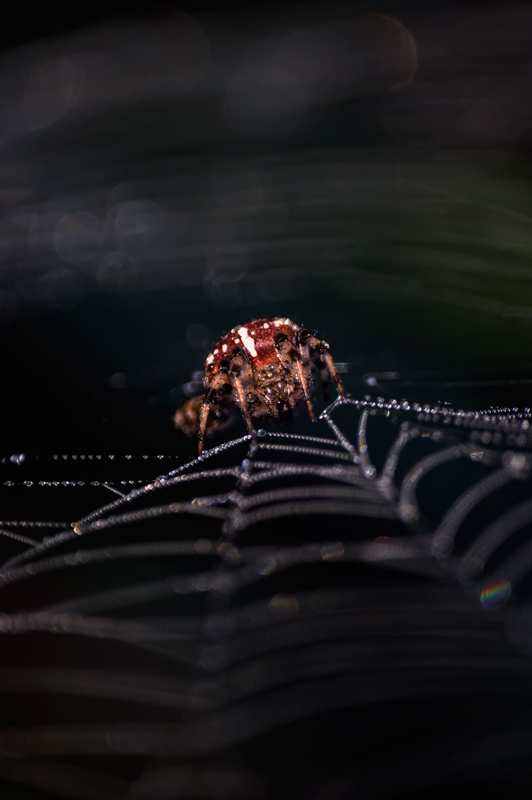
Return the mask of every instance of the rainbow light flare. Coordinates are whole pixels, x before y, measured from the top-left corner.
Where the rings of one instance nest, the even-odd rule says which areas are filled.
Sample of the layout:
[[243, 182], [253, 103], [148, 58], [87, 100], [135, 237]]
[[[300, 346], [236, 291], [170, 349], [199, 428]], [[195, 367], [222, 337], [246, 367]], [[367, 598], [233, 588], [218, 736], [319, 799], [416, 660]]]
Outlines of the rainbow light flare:
[[483, 607], [490, 610], [503, 606], [510, 598], [512, 590], [511, 583], [505, 579], [500, 579], [486, 586], [482, 591], [480, 597], [480, 601]]

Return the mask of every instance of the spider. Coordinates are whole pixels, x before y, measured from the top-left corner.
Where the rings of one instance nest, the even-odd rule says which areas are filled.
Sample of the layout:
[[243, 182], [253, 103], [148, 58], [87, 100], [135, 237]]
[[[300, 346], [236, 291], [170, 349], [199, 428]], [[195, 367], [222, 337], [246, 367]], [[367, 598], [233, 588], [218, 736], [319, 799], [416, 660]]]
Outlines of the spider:
[[187, 401], [174, 415], [175, 426], [188, 436], [198, 435], [200, 456], [203, 450], [204, 438], [228, 424], [233, 416], [239, 413], [243, 416], [250, 434], [257, 435], [252, 421], [287, 424], [293, 421], [301, 404], [306, 402], [311, 420], [316, 421], [310, 393], [313, 383], [313, 369], [320, 372], [324, 400], [328, 400], [328, 373], [333, 379], [341, 397], [345, 397], [345, 391], [329, 351], [329, 345], [310, 331], [285, 318], [272, 318], [264, 317], [233, 329], [216, 345], [207, 357], [204, 382], [205, 394]]

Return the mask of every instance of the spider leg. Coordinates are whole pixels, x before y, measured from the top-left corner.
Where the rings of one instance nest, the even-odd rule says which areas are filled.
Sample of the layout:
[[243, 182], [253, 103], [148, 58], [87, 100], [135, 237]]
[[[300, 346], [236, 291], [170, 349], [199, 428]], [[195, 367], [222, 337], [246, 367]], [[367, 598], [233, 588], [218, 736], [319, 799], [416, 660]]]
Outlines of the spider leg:
[[316, 422], [316, 417], [309, 392], [307, 376], [305, 374], [299, 354], [296, 353], [295, 363], [295, 367], [301, 384], [308, 409], [310, 418], [312, 422]]
[[204, 396], [200, 414], [198, 437], [198, 455], [201, 456], [203, 451], [204, 440], [207, 423], [209, 412], [209, 403]]
[[324, 401], [328, 402], [330, 397], [329, 384], [329, 371], [323, 360], [320, 358], [318, 354], [314, 352], [310, 352], [308, 355], [312, 363], [320, 373], [320, 379]]
[[282, 364], [292, 371], [294, 368], [301, 385], [309, 413], [311, 421], [315, 422], [316, 418], [309, 390], [309, 382], [300, 353], [296, 349], [285, 334], [279, 333], [274, 336], [275, 346], [277, 350], [279, 358]]
[[248, 431], [251, 436], [256, 436], [256, 431], [252, 423], [249, 405], [250, 401], [255, 398], [255, 389], [253, 375], [249, 360], [242, 348], [235, 348], [231, 354], [230, 359], [230, 379], [236, 390], [238, 398], [238, 402], [245, 420]]
[[328, 387], [326, 377], [327, 371], [334, 381], [336, 385], [340, 397], [345, 398], [346, 394], [341, 380], [335, 367], [334, 362], [330, 354], [328, 343], [323, 340], [319, 339], [308, 330], [303, 330], [298, 332], [298, 337], [301, 347], [307, 350], [312, 360], [320, 371], [323, 390], [325, 399], [328, 399]]
[[204, 395], [200, 412], [198, 438], [198, 444], [199, 456], [202, 456], [204, 441], [211, 404], [216, 405], [223, 401], [223, 396], [231, 390], [231, 383], [227, 371], [227, 367], [220, 366], [220, 368], [207, 392]]
[[248, 405], [246, 399], [244, 387], [241, 378], [237, 375], [233, 375], [233, 380], [237, 393], [240, 407], [242, 411], [248, 431], [253, 436], [257, 435], [255, 429], [252, 423]]

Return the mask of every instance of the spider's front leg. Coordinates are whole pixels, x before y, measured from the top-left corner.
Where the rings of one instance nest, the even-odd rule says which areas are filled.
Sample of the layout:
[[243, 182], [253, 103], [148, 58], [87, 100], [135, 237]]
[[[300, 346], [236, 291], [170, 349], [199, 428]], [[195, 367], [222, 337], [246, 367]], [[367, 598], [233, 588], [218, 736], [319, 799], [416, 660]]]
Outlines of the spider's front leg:
[[341, 380], [335, 367], [334, 362], [330, 354], [328, 343], [318, 338], [308, 330], [303, 329], [297, 332], [297, 339], [301, 352], [307, 355], [312, 361], [320, 372], [323, 394], [325, 400], [329, 400], [328, 377], [327, 373], [331, 376], [335, 383], [340, 397], [345, 398], [346, 394]]
[[230, 363], [229, 374], [230, 380], [236, 391], [239, 406], [244, 417], [248, 431], [252, 436], [256, 436], [256, 431], [251, 420], [250, 406], [256, 399], [255, 387], [253, 373], [251, 364], [247, 355], [243, 348], [235, 348], [231, 354], [229, 362]]
[[212, 408], [226, 407], [227, 403], [227, 396], [231, 391], [232, 387], [228, 372], [229, 368], [229, 364], [221, 364], [217, 373], [214, 378], [210, 387], [203, 397], [202, 402], [199, 420], [198, 441], [198, 453], [200, 457], [203, 451], [203, 447], [209, 414]]
[[288, 369], [291, 375], [295, 374], [298, 380], [301, 385], [311, 420], [315, 422], [316, 418], [310, 394], [309, 378], [300, 354], [284, 333], [277, 333], [274, 337], [275, 346], [279, 359], [284, 367]]

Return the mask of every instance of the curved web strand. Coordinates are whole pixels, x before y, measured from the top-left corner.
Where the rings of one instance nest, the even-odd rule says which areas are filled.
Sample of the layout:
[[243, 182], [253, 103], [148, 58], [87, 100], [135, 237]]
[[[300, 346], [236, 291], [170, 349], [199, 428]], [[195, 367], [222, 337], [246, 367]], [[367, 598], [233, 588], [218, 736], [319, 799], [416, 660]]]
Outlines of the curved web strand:
[[[0, 523], [11, 549], [0, 571], [6, 611], [0, 618], [0, 633], [45, 637], [50, 654], [59, 638], [81, 641], [92, 655], [89, 669], [72, 655], [59, 665], [0, 669], [0, 690], [20, 699], [40, 692], [54, 705], [63, 694], [71, 697], [69, 717], [40, 727], [29, 722], [24, 727], [24, 756], [67, 775], [66, 758], [91, 755], [108, 759], [150, 757], [152, 774], [165, 769], [179, 773], [183, 758], [202, 756], [207, 775], [220, 748], [237, 747], [259, 735], [272, 736], [287, 723], [305, 726], [319, 713], [343, 714], [376, 702], [505, 693], [524, 698], [532, 691], [529, 653], [530, 633], [520, 613], [527, 577], [532, 571], [532, 544], [519, 538], [513, 551], [506, 548], [532, 519], [529, 496], [532, 453], [528, 411], [466, 411], [381, 400], [339, 398], [321, 414], [321, 435], [261, 431], [221, 444], [176, 469], [170, 455], [161, 456], [152, 480], [143, 482], [138, 467], [153, 469], [153, 461], [134, 456], [113, 458], [113, 476], [86, 476], [100, 461], [61, 459], [67, 480], [49, 480], [46, 457], [12, 466], [9, 485], [3, 487], [6, 500], [24, 483], [23, 469], [42, 476], [26, 487], [37, 503], [56, 494], [58, 511], [66, 492], [79, 499], [80, 515], [70, 523], [10, 518]], [[9, 765], [21, 735], [6, 727], [0, 733]], [[436, 510], [431, 498], [434, 485], [446, 489], [446, 506]], [[92, 722], [77, 714], [84, 697], [92, 699]], [[490, 503], [495, 494], [500, 499], [495, 517]], [[128, 714], [116, 725], [125, 702]], [[237, 762], [226, 767], [242, 775]], [[87, 782], [97, 780], [89, 767]], [[385, 431], [388, 447], [379, 447]]]

